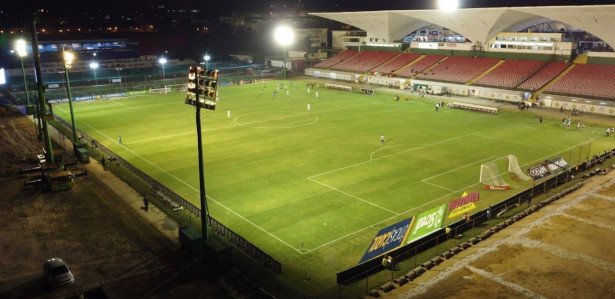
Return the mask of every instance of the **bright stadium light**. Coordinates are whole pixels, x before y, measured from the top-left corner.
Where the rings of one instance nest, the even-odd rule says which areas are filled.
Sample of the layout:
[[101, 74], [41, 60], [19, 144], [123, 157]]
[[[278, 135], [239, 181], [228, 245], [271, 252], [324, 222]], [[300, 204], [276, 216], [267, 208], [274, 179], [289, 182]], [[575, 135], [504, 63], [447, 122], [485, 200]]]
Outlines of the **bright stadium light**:
[[459, 6], [459, 0], [438, 0], [438, 8], [442, 11], [447, 12], [451, 12], [457, 10]]
[[92, 69], [94, 74], [95, 81], [95, 85], [97, 85], [97, 76], [96, 71], [99, 67], [99, 63], [95, 62], [91, 62], [89, 65], [90, 69]]
[[280, 25], [282, 26], [277, 27], [274, 32], [274, 37], [277, 43], [282, 46], [286, 47], [290, 45], [294, 42], [294, 34], [293, 30], [289, 27], [284, 25]]
[[208, 66], [208, 62], [211, 60], [211, 56], [207, 53], [206, 53], [203, 58], [205, 63], [205, 67], [207, 70]]
[[19, 39], [15, 41], [14, 48], [15, 51], [20, 58], [27, 56], [27, 48], [26, 41], [23, 39]]
[[163, 77], [163, 81], [165, 78], [165, 64], [167, 63], [167, 59], [164, 57], [160, 57], [162, 58], [159, 58], [158, 62], [162, 67]]
[[19, 39], [15, 41], [14, 48], [15, 53], [19, 56], [20, 59], [22, 72], [24, 88], [26, 97], [26, 101], [28, 106], [30, 105], [29, 97], [29, 93], [27, 87], [27, 83], [23, 61], [23, 57], [27, 56], [27, 48], [26, 41], [23, 39]]
[[286, 48], [293, 43], [295, 38], [293, 30], [289, 27], [284, 25], [280, 25], [275, 29], [274, 34], [274, 38], [277, 43], [283, 47], [283, 61], [284, 79], [286, 79], [287, 68], [286, 63]]
[[63, 54], [64, 61], [67, 68], [70, 68], [74, 59], [75, 58], [73, 53], [68, 51], [64, 51]]

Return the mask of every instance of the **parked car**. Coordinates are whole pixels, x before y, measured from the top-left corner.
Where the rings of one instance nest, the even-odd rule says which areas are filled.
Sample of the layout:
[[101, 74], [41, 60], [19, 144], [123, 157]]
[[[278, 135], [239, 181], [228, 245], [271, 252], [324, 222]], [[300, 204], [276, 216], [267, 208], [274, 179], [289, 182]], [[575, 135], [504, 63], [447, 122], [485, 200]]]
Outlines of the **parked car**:
[[44, 263], [43, 268], [43, 274], [44, 276], [54, 288], [60, 286], [74, 283], [74, 276], [67, 265], [62, 259], [58, 258], [50, 258]]

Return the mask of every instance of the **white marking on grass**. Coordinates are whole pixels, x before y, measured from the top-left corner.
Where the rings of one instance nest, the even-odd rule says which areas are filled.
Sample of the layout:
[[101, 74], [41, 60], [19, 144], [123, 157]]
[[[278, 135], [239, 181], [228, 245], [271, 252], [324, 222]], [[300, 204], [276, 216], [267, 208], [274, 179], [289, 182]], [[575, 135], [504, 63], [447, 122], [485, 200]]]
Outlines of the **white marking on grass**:
[[576, 221], [606, 229], [608, 230], [615, 231], [615, 226], [613, 225], [607, 225], [600, 222], [598, 222], [587, 219], [582, 218], [565, 213], [562, 213], [561, 215]]
[[307, 178], [310, 179], [327, 174], [333, 173], [338, 171], [343, 170], [361, 165], [367, 163], [380, 160], [386, 158], [394, 156], [408, 152], [421, 149], [438, 144], [447, 142], [458, 139], [463, 138], [470, 136], [475, 134], [468, 134], [451, 138], [420, 146], [412, 148], [395, 153], [391, 154], [360, 162], [342, 167], [338, 168], [311, 176]]
[[546, 297], [536, 293], [519, 285], [505, 280], [499, 276], [488, 272], [484, 270], [473, 267], [468, 265], [465, 268], [478, 275], [482, 277], [507, 287], [527, 297], [532, 298], [537, 298], [541, 299]]
[[323, 186], [331, 189], [338, 192], [358, 200], [360, 201], [368, 204], [386, 211], [395, 215], [399, 215], [400, 214], [388, 209], [381, 206], [353, 195], [336, 188], [328, 185], [326, 184], [313, 179], [308, 179]]
[[487, 136], [482, 135], [478, 134], [474, 134], [474, 135], [482, 138], [494, 140], [519, 145], [526, 147], [530, 147], [542, 150], [555, 150], [555, 149], [539, 147], [537, 146], [526, 144], [508, 140], [498, 138]]
[[443, 186], [435, 184], [436, 183], [431, 183], [425, 180], [421, 180], [421, 182], [435, 187], [450, 191], [456, 191], [454, 190], [453, 190]]
[[[242, 123], [238, 122], [238, 119], [247, 115], [253, 114], [261, 112], [269, 112], [267, 111], [258, 111], [260, 112], [255, 112], [243, 114], [237, 117], [233, 120], [236, 125], [243, 126], [252, 128], [263, 129], [288, 129], [301, 127], [311, 125], [315, 123], [319, 120], [318, 116], [312, 113], [302, 113], [295, 115], [286, 116], [265, 120], [260, 121], [256, 121], [249, 123]], [[304, 124], [300, 124], [291, 126], [256, 126], [250, 125], [254, 123], [259, 123], [284, 119], [292, 118], [296, 117], [305, 116], [312, 116], [313, 120], [312, 121]]]
[[[301, 254], [299, 250], [263, 228], [219, 202], [209, 196], [205, 196], [215, 203], [219, 205], [233, 214], [269, 235], [280, 242], [286, 245], [297, 252]], [[200, 190], [198, 189], [179, 178], [160, 167], [156, 164], [143, 157], [125, 146], [120, 144], [116, 144], [132, 154], [137, 157], [168, 175], [174, 179], [197, 192]], [[91, 128], [106, 138], [110, 140], [115, 143], [117, 142], [112, 138], [86, 123], [82, 121], [82, 123]]]
[[119, 102], [112, 99], [109, 99], [110, 102], [115, 104], [120, 105], [127, 108], [133, 108], [135, 107], [131, 107]]
[[[423, 182], [434, 178], [448, 173], [462, 169], [472, 165], [478, 164], [487, 160], [494, 158], [496, 156], [490, 156], [490, 157], [476, 161], [476, 162], [469, 163], [454, 169], [449, 170], [435, 175], [424, 179], [422, 180]], [[499, 158], [489, 162], [491, 162], [496, 161], [503, 158]]]
[[373, 156], [378, 152], [382, 150], [391, 148], [393, 147], [400, 146], [402, 145], [390, 145], [392, 146], [388, 146], [382, 147], [374, 151], [370, 154], [370, 161], [373, 160]]

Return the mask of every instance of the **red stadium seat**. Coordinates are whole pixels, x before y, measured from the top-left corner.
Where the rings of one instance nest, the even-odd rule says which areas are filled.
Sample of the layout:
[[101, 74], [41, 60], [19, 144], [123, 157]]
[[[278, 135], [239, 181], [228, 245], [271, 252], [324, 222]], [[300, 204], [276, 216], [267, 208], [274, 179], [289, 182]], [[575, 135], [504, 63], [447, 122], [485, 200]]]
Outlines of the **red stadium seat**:
[[400, 54], [395, 52], [375, 51], [363, 51], [357, 55], [340, 63], [335, 65], [331, 69], [354, 72], [359, 72], [361, 73], [366, 72], [373, 68], [390, 60]]
[[475, 85], [491, 86], [498, 87], [508, 88], [510, 89], [515, 87], [527, 79], [541, 69], [545, 64], [546, 62], [525, 60], [507, 60], [485, 76], [474, 82]]
[[396, 71], [415, 60], [421, 56], [421, 54], [407, 53], [403, 53], [381, 65], [371, 70], [374, 72], [378, 72], [381, 73], [388, 74], [392, 73]]
[[358, 53], [360, 52], [353, 50], [345, 50], [330, 58], [315, 65], [313, 66], [316, 68], [326, 69], [331, 67], [343, 61], [352, 57]]
[[535, 91], [539, 89], [546, 84], [552, 80], [565, 70], [569, 65], [568, 63], [560, 62], [551, 62], [527, 80], [516, 87], [523, 90]]
[[397, 75], [403, 77], [413, 77], [419, 74], [423, 71], [444, 58], [444, 55], [426, 55], [426, 56], [412, 65], [401, 69], [396, 72]]
[[464, 83], [469, 81], [490, 68], [500, 61], [499, 59], [493, 58], [476, 58], [461, 56], [453, 56], [445, 60], [433, 68], [426, 72], [419, 74], [416, 78], [439, 81]]
[[554, 93], [610, 99], [615, 99], [615, 65], [596, 65], [588, 64], [586, 65], [576, 65], [572, 70], [548, 87], [545, 91]]

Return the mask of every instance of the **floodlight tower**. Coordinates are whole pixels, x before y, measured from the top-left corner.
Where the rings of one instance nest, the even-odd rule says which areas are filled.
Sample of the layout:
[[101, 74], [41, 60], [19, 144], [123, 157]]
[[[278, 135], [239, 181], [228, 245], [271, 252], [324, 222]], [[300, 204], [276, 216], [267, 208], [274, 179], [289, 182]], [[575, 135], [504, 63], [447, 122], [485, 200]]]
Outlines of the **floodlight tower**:
[[274, 34], [274, 39], [279, 45], [283, 47], [283, 64], [284, 78], [285, 80], [287, 75], [286, 54], [286, 48], [291, 45], [294, 41], [295, 36], [293, 30], [289, 27], [285, 25], [280, 25], [275, 29]]
[[71, 117], [73, 144], [74, 146], [77, 142], [77, 137], [76, 132], [75, 119], [73, 109], [71, 91], [69, 76], [68, 71], [71, 67], [75, 57], [73, 53], [63, 49], [63, 54], [64, 76], [66, 84], [67, 96], [68, 96], [69, 106]]
[[47, 162], [54, 165], [53, 149], [47, 126], [47, 121], [53, 118], [52, 112], [47, 110], [48, 104], [45, 98], [45, 91], [42, 76], [38, 43], [36, 24], [36, 20], [34, 17], [31, 24], [31, 47], [34, 60], [35, 73], [38, 99], [37, 110], [37, 116], [39, 120], [39, 129], [40, 133], [39, 135], [43, 140], [45, 144], [45, 157]]
[[165, 74], [165, 64], [167, 63], [167, 59], [164, 57], [162, 57], [158, 59], [158, 63], [162, 66], [163, 80], [166, 79]]
[[438, 0], [438, 7], [441, 11], [448, 12], [452, 12], [458, 9], [459, 5], [459, 0]]
[[16, 53], [19, 57], [20, 59], [23, 78], [23, 81], [26, 97], [28, 107], [30, 105], [29, 96], [25, 71], [23, 60], [23, 57], [27, 56], [26, 43], [27, 42], [23, 39], [20, 39], [16, 40], [14, 45], [14, 49]]
[[94, 61], [89, 64], [90, 69], [92, 69], [94, 74], [95, 84], [96, 86], [97, 84], [97, 75], [96, 71], [99, 67], [99, 63], [98, 63]]
[[204, 162], [202, 144], [201, 115], [200, 117], [201, 108], [215, 110], [217, 99], [218, 70], [210, 70], [202, 68], [199, 66], [190, 66], [188, 74], [188, 84], [187, 95], [185, 103], [196, 107], [196, 119], [197, 141], [199, 169], [199, 179], [201, 211], [200, 211], [203, 242], [208, 241], [208, 229], [207, 225], [208, 217], [208, 212], [205, 189]]
[[203, 58], [205, 63], [205, 69], [208, 69], [208, 61], [211, 60], [211, 56], [206, 52]]

